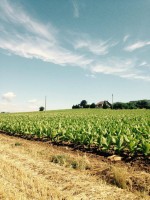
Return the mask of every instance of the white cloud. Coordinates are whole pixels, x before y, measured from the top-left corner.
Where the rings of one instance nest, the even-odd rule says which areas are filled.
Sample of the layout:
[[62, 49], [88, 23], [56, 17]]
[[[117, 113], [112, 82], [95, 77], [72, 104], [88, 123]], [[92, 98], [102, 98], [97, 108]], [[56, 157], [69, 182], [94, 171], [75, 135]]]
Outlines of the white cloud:
[[53, 35], [54, 32], [56, 35], [57, 31], [56, 28], [53, 27], [50, 23], [47, 25], [46, 26], [38, 22], [30, 17], [20, 6], [11, 4], [9, 0], [1, 0], [0, 9], [0, 18], [4, 20], [6, 22], [4, 23], [12, 24], [17, 27], [25, 27], [25, 29], [32, 33], [48, 39], [48, 40], [52, 42], [56, 42], [55, 38]]
[[[4, 2], [0, 6], [0, 12], [1, 10], [0, 19], [2, 23], [4, 19], [7, 23], [4, 23], [0, 35], [0, 48], [8, 51], [17, 55], [22, 56], [28, 58], [35, 58], [61, 65], [70, 65], [83, 67], [89, 64], [93, 61], [83, 55], [76, 54], [65, 48], [60, 45], [57, 36], [57, 31], [51, 24], [45, 25], [41, 24], [41, 23], [36, 21], [27, 14], [24, 10], [19, 7], [15, 7], [6, 0], [1, 0]], [[20, 28], [24, 30], [23, 32], [20, 32]]]
[[132, 60], [126, 60], [122, 59], [122, 60], [120, 59], [113, 58], [106, 60], [103, 62], [99, 62], [92, 66], [91, 69], [92, 72], [108, 74], [120, 75], [119, 76], [125, 73], [125, 74], [129, 72], [130, 70], [134, 68], [135, 64], [136, 63]]
[[16, 96], [13, 92], [10, 92], [6, 93], [2, 95], [2, 99], [8, 101], [12, 101]]
[[[83, 68], [87, 70], [87, 74], [91, 72], [95, 74], [97, 73], [110, 74], [126, 78], [131, 78], [135, 79], [145, 77], [145, 80], [149, 80], [149, 76], [143, 74], [143, 72], [136, 68], [141, 61], [137, 62], [132, 59], [124, 59], [113, 57], [106, 57], [112, 47], [116, 46], [119, 43], [108, 40], [104, 41], [100, 39], [92, 39], [86, 34], [81, 33], [73, 35], [75, 37], [70, 42], [73, 46], [75, 50], [70, 50], [63, 46], [62, 40], [59, 39], [63, 37], [62, 36], [59, 31], [51, 24], [44, 24], [34, 19], [25, 12], [22, 8], [17, 5], [12, 4], [12, 1], [8, 0], [1, 0], [0, 9], [0, 48], [4, 50], [4, 52], [11, 54], [15, 54], [23, 57], [33, 59], [31, 58], [41, 59], [42, 61], [49, 62], [63, 66], [75, 66]], [[150, 45], [150, 42], [140, 41], [125, 48], [126, 51], [133, 51], [136, 49], [141, 48], [145, 46]], [[128, 40], [128, 35], [124, 36], [124, 41]], [[103, 56], [101, 61], [99, 61], [99, 57], [101, 55]], [[77, 10], [77, 2], [74, 0], [74, 1]]]
[[73, 12], [75, 18], [78, 18], [79, 16], [79, 7], [77, 1], [78, 0], [72, 0], [73, 7], [74, 11], [73, 9], [74, 14]]
[[148, 65], [146, 61], [142, 61], [144, 62], [141, 62], [139, 66], [147, 66]]
[[86, 49], [90, 52], [96, 55], [104, 55], [108, 54], [110, 48], [116, 45], [118, 43], [112, 42], [111, 43], [107, 41], [97, 40], [94, 41], [93, 39], [93, 41], [88, 39], [83, 40], [81, 39], [82, 40], [77, 40], [73, 45], [75, 49], [83, 49], [87, 50]]
[[150, 76], [144, 75], [143, 76], [141, 75], [134, 74], [130, 73], [132, 74], [121, 75], [121, 77], [126, 78], [135, 79], [139, 79], [147, 81], [150, 81]]
[[150, 45], [150, 41], [139, 41], [135, 43], [124, 48], [124, 50], [131, 52], [137, 49], [143, 48], [144, 47]]
[[129, 34], [127, 35], [125, 35], [123, 39], [123, 42], [126, 42], [130, 36]]
[[140, 79], [146, 81], [150, 81], [150, 75], [142, 73], [141, 71], [137, 69], [137, 66], [139, 66], [139, 64], [137, 60], [131, 59], [122, 59], [114, 58], [110, 58], [102, 62], [97, 62], [96, 64], [91, 67], [91, 71], [95, 73], [100, 73], [114, 75], [124, 78], [133, 79]]
[[55, 64], [64, 65], [81, 66], [83, 67], [91, 63], [92, 61], [92, 59], [87, 58], [83, 55], [76, 55], [74, 54], [70, 51], [62, 47], [56, 46], [58, 47], [49, 45], [47, 41], [40, 39], [35, 37], [34, 40], [30, 36], [25, 38], [19, 39], [21, 38], [16, 38], [13, 40], [8, 38], [7, 41], [0, 39], [0, 48], [7, 50], [10, 52], [23, 57], [28, 58], [33, 58], [40, 59], [47, 62], [51, 62]]
[[140, 66], [143, 66], [147, 65], [147, 61], [146, 63], [145, 61], [141, 63]]

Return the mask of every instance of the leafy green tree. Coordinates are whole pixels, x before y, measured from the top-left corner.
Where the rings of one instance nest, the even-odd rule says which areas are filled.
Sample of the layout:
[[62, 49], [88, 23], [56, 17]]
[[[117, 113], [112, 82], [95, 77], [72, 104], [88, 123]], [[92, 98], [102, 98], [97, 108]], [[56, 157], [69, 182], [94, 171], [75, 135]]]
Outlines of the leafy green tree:
[[90, 105], [88, 104], [86, 104], [84, 108], [90, 108]]
[[77, 109], [81, 107], [78, 105], [74, 105], [73, 104], [72, 109]]
[[105, 109], [109, 108], [109, 107], [106, 102], [106, 100], [105, 102], [104, 100], [103, 109]]
[[139, 100], [141, 101], [137, 101], [136, 106], [137, 104], [137, 107], [141, 109], [144, 108], [150, 108], [150, 102], [146, 100]]
[[126, 103], [119, 102], [117, 102], [113, 104], [113, 109], [126, 109], [128, 107], [124, 104]]
[[42, 106], [40, 108], [39, 106], [39, 111], [44, 111], [45, 108]]
[[80, 104], [81, 107], [86, 108], [87, 102], [86, 100], [82, 100]]
[[136, 103], [134, 102], [129, 102], [128, 105], [128, 109], [137, 109]]
[[94, 104], [93, 102], [90, 106], [90, 108], [96, 108], [95, 102]]

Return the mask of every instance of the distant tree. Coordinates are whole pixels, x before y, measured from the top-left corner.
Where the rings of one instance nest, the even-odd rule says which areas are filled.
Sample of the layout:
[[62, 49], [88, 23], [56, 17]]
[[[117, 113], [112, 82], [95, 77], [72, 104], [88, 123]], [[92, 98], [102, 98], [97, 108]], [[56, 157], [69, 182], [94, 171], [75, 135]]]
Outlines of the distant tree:
[[73, 104], [72, 109], [75, 109], [75, 105], [74, 106]]
[[148, 109], [150, 109], [150, 101], [147, 100], [147, 104], [145, 108]]
[[146, 100], [139, 100], [141, 101], [137, 101], [136, 106], [141, 109], [144, 108], [150, 108], [150, 102]]
[[128, 108], [129, 109], [137, 109], [136, 103], [134, 102], [129, 102], [128, 104], [127, 102]]
[[84, 108], [90, 108], [90, 105], [88, 104], [86, 104]]
[[72, 109], [79, 109], [80, 107], [80, 105], [74, 105], [73, 104]]
[[94, 104], [93, 102], [90, 106], [90, 108], [96, 108], [95, 102]]
[[128, 109], [129, 108], [128, 103], [122, 103], [122, 109]]
[[[137, 101], [131, 101], [127, 103], [119, 102], [117, 102], [112, 105], [107, 101], [104, 101], [103, 108], [104, 109], [110, 108], [117, 109], [135, 109], [139, 108], [141, 109], [145, 108], [146, 109], [150, 109], [150, 100], [139, 100]], [[73, 104], [72, 109], [85, 108], [96, 108], [96, 107], [95, 103], [90, 104], [92, 105], [87, 104], [87, 101], [86, 100], [82, 100], [80, 104], [74, 105]], [[42, 111], [44, 110], [44, 106], [43, 108], [41, 107], [39, 108], [42, 108], [38, 110]]]
[[45, 108], [42, 106], [40, 108], [39, 106], [39, 111], [44, 111]]
[[87, 101], [86, 100], [82, 100], [80, 104], [81, 107], [85, 108], [87, 104]]
[[120, 102], [117, 102], [113, 104], [113, 109], [124, 109], [125, 105], [124, 107], [124, 103]]
[[109, 107], [106, 102], [106, 100], [105, 102], [104, 100], [103, 109], [105, 109], [109, 108]]

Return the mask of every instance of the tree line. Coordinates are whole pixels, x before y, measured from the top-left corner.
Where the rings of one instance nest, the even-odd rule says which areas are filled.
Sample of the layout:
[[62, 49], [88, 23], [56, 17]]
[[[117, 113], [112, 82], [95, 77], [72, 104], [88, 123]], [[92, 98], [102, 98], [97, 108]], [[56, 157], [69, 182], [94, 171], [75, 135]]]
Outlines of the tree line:
[[126, 103], [118, 102], [114, 103], [113, 105], [113, 109], [150, 109], [150, 100], [139, 100], [137, 101], [131, 101]]
[[[105, 103], [105, 100], [103, 105], [102, 108], [105, 109], [109, 109], [107, 108], [114, 109], [150, 109], [150, 100], [139, 100], [137, 101], [132, 101], [125, 103], [121, 102], [117, 102], [112, 104], [111, 107], [107, 107], [109, 106]], [[95, 103], [89, 104], [88, 104], [86, 100], [82, 100], [80, 103], [72, 106], [72, 109], [89, 108], [97, 108], [97, 105]]]
[[96, 108], [96, 104], [94, 104], [96, 103], [88, 104], [86, 100], [82, 100], [80, 103], [80, 104], [73, 105], [72, 108], [73, 109], [86, 108]]

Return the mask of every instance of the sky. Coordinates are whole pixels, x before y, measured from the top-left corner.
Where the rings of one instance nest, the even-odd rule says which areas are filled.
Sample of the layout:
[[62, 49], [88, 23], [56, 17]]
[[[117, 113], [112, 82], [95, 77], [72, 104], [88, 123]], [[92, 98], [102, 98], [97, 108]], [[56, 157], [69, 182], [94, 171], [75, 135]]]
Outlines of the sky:
[[126, 102], [134, 100], [146, 99], [150, 99], [150, 11], [150, 0], [127, 0], [123, 1], [117, 0], [37, 0], [0, 0], [0, 112], [9, 112], [38, 111], [39, 107], [44, 105], [45, 95], [47, 98], [47, 110], [66, 109], [71, 108], [72, 105], [79, 104], [82, 100], [86, 100], [89, 104], [105, 100], [112, 101], [112, 93], [114, 97], [114, 102]]

